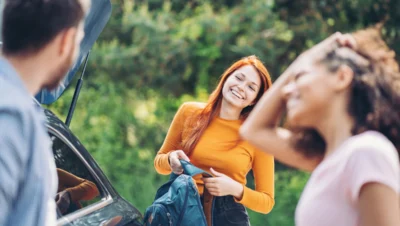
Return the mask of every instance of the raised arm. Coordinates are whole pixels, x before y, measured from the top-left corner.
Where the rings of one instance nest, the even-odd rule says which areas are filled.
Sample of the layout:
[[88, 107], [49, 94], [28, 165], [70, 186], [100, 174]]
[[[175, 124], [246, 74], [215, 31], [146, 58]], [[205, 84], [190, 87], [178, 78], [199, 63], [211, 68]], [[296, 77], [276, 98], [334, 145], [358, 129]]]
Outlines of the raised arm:
[[288, 68], [262, 97], [242, 126], [240, 130], [240, 135], [245, 139], [258, 148], [263, 151], [274, 156], [279, 161], [285, 164], [307, 171], [312, 171], [317, 166], [320, 161], [320, 158], [307, 158], [302, 154], [296, 151], [291, 145], [291, 139], [292, 133], [288, 130], [277, 126], [285, 107], [285, 102], [282, 93], [283, 87], [288, 83], [295, 72], [292, 69]]
[[265, 93], [241, 128], [240, 133], [242, 137], [263, 151], [273, 155], [278, 160], [288, 165], [311, 172], [321, 161], [321, 157], [307, 158], [302, 154], [298, 152], [292, 147], [291, 142], [292, 133], [288, 130], [277, 126], [277, 123], [281, 118], [282, 113], [285, 109], [285, 102], [283, 94], [283, 89], [296, 75], [302, 73], [299, 71], [300, 65], [308, 65], [325, 56], [326, 53], [339, 46], [348, 46], [352, 48], [356, 48], [356, 44], [354, 38], [348, 34], [335, 33], [320, 43], [300, 55], [277, 80], [267, 92]]

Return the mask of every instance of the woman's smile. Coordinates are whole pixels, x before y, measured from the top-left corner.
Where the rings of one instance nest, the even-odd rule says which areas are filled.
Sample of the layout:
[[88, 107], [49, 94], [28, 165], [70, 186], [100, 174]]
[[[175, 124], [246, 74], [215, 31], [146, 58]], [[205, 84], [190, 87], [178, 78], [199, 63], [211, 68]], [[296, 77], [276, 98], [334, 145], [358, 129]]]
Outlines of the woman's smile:
[[239, 92], [234, 89], [230, 89], [230, 90], [233, 95], [234, 96], [238, 98], [239, 99], [244, 100], [245, 98], [239, 93], [241, 92]]

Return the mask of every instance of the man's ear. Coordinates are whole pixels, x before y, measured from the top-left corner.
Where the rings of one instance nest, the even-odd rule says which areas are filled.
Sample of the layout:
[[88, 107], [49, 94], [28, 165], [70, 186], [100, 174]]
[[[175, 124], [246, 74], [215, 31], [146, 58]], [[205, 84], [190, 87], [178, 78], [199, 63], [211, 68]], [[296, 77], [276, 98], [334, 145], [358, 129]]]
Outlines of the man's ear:
[[345, 65], [341, 65], [338, 69], [336, 73], [335, 85], [334, 86], [335, 90], [340, 91], [346, 89], [350, 86], [352, 82], [354, 77], [354, 73], [352, 69], [349, 66]]
[[71, 55], [71, 51], [73, 51], [75, 46], [75, 40], [77, 33], [77, 28], [74, 27], [63, 30], [59, 35], [59, 44], [58, 53], [61, 58], [66, 58]]

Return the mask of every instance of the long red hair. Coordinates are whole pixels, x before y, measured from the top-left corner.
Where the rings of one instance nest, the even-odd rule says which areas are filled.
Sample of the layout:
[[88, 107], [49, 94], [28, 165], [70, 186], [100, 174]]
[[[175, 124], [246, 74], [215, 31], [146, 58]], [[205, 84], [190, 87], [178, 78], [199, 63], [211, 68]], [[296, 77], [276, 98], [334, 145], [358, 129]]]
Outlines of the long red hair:
[[261, 80], [261, 86], [255, 100], [255, 104], [250, 106], [245, 107], [242, 111], [240, 117], [241, 120], [245, 120], [248, 116], [252, 110], [254, 106], [259, 100], [265, 91], [272, 85], [271, 78], [266, 68], [260, 60], [256, 56], [252, 55], [251, 56], [245, 57], [237, 61], [228, 68], [222, 75], [218, 84], [216, 88], [211, 94], [207, 103], [204, 109], [198, 114], [192, 116], [195, 118], [191, 118], [191, 127], [193, 128], [189, 133], [188, 138], [182, 142], [183, 150], [190, 155], [194, 149], [202, 135], [213, 119], [219, 115], [222, 101], [223, 97], [222, 90], [225, 83], [227, 79], [233, 72], [242, 67], [248, 65], [252, 65], [256, 70]]

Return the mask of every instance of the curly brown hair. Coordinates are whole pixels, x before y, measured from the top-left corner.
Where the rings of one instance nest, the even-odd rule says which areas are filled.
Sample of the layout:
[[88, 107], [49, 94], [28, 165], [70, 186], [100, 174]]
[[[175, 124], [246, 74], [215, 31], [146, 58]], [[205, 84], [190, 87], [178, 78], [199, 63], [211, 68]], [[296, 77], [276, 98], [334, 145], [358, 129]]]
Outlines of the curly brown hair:
[[[353, 70], [354, 76], [351, 86], [351, 90], [348, 108], [349, 115], [352, 116], [355, 122], [352, 132], [353, 136], [369, 130], [377, 131], [383, 134], [394, 144], [398, 151], [400, 150], [400, 79], [399, 66], [395, 59], [395, 54], [386, 44], [383, 40], [381, 34], [381, 24], [377, 26], [352, 33], [357, 43], [357, 50], [351, 50], [347, 48], [344, 52], [344, 47], [338, 48], [326, 54], [325, 58], [320, 62], [326, 65], [329, 71], [336, 72], [341, 65], [347, 65]], [[308, 157], [321, 157], [325, 154], [326, 148], [326, 144], [323, 138], [316, 130], [310, 129], [292, 128], [293, 134], [293, 144], [295, 149], [303, 153]]]

